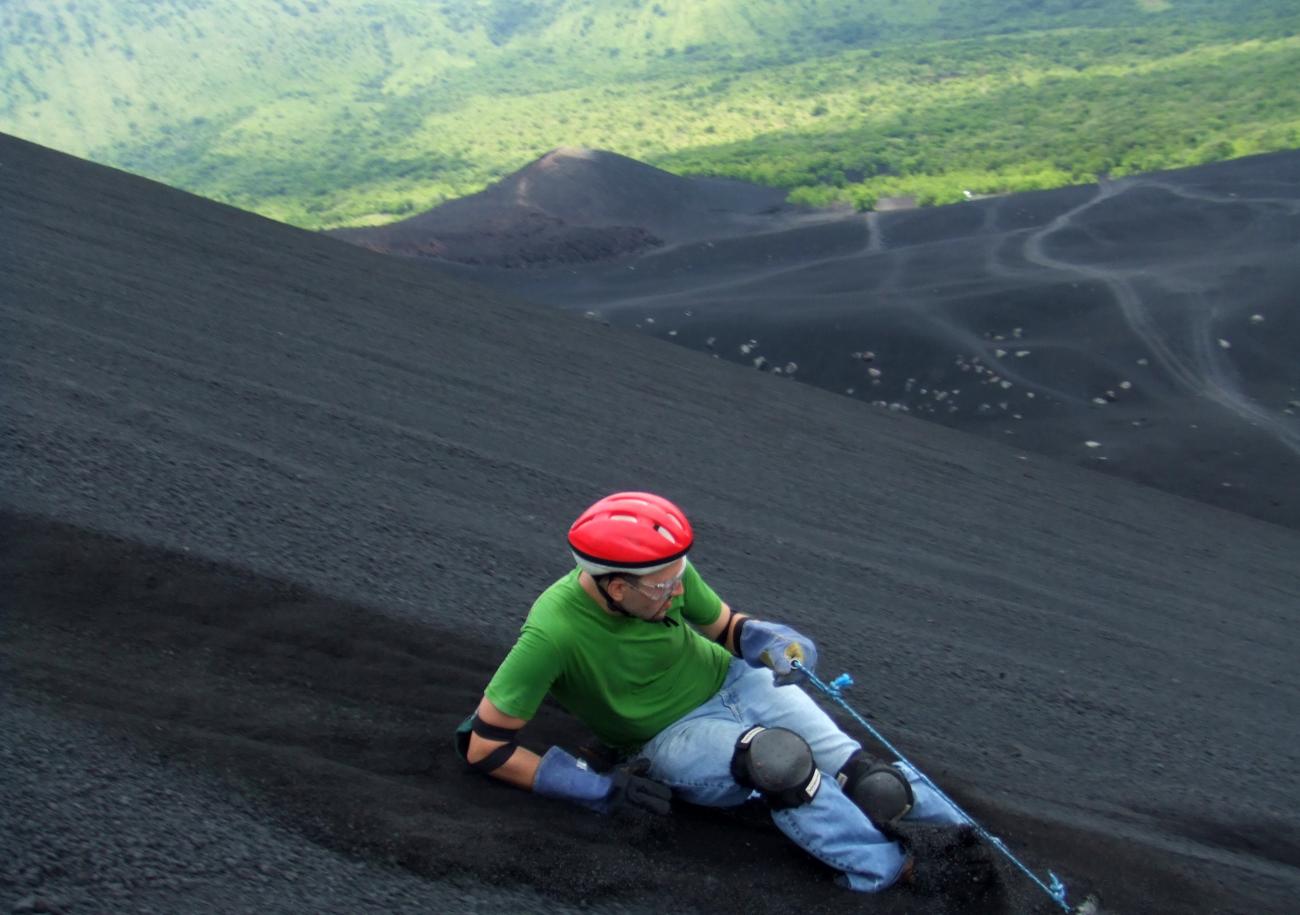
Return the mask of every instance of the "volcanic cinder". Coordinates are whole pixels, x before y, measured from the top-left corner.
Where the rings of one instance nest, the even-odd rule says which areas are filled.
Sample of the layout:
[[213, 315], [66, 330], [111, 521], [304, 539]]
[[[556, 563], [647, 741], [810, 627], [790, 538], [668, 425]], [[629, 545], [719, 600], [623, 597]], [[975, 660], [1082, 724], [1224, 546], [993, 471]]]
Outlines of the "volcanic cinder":
[[[4, 392], [0, 437], [0, 903], [20, 912], [399, 911], [943, 912], [982, 915], [1056, 910], [1045, 896], [1007, 866], [996, 887], [954, 884], [938, 860], [922, 858], [916, 889], [865, 897], [845, 891], [756, 812], [677, 808], [669, 818], [602, 818], [467, 772], [451, 739], [509, 646], [536, 593], [571, 568], [563, 534], [580, 509], [606, 491], [636, 487], [662, 492], [687, 508], [698, 532], [693, 562], [731, 605], [797, 626], [820, 643], [823, 673], [853, 672], [850, 700], [1041, 875], [1054, 869], [1078, 901], [1092, 891], [1119, 913], [1291, 913], [1300, 888], [1297, 577], [1300, 533], [993, 442], [438, 274], [419, 260], [394, 258], [253, 216], [11, 138], [0, 138], [0, 332]], [[522, 734], [527, 746], [576, 745], [587, 735], [550, 704]], [[1051, 233], [1040, 237], [1045, 258], [1071, 257]]]

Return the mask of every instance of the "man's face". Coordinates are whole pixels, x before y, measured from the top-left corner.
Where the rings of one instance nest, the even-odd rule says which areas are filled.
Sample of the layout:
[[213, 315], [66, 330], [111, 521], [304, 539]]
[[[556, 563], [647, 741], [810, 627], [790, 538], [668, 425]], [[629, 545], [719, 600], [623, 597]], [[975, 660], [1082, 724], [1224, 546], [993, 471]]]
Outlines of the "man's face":
[[671, 566], [643, 576], [636, 580], [617, 578], [610, 583], [610, 595], [631, 614], [643, 620], [656, 621], [665, 617], [673, 598], [684, 592], [681, 578], [686, 568], [686, 559], [682, 558]]

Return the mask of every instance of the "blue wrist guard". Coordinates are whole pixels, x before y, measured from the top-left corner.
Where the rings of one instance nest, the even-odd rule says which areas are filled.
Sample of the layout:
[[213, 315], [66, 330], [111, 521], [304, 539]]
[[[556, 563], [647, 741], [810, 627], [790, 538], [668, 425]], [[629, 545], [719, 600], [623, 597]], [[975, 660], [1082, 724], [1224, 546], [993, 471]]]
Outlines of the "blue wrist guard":
[[543, 755], [535, 776], [533, 791], [543, 796], [572, 801], [601, 813], [608, 813], [610, 809], [610, 795], [614, 785], [611, 778], [591, 770], [586, 763], [575, 758], [559, 747], [554, 745]]

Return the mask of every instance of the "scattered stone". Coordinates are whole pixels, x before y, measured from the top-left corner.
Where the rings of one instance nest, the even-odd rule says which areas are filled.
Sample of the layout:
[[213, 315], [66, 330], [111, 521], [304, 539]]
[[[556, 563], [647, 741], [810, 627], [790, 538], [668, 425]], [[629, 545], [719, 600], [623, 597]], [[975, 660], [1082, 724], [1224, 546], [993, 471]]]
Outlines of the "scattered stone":
[[1083, 443], [1087, 448], [1093, 449], [1101, 447], [1101, 443], [1093, 440], [1088, 440]]
[[1108, 402], [1102, 397], [1092, 397], [1092, 403], [1096, 405], [1105, 406]]
[[1004, 358], [1007, 354], [1007, 350], [999, 348], [995, 350], [995, 356], [998, 358]]
[[1002, 380], [999, 385], [1004, 389], [1010, 389], [1013, 385], [1011, 381]]
[[1149, 366], [1149, 360], [1144, 357], [1137, 360], [1137, 364], [1141, 366]]
[[755, 368], [761, 371], [767, 366], [767, 359], [763, 356], [759, 355], [753, 359], [753, 364]]
[[1026, 397], [1030, 399], [1032, 399], [1036, 397], [1036, 393], [1032, 391], [1028, 391], [1027, 393], [1026, 391]]
[[870, 367], [868, 371], [869, 376], [877, 379], [881, 377], [882, 373], [880, 369], [874, 367]]
[[648, 324], [654, 324], [656, 320], [652, 317], [648, 317], [646, 318], [645, 319], [645, 323]]
[[670, 336], [674, 336], [674, 337], [678, 334], [678, 330], [671, 330], [668, 335]]
[[851, 387], [845, 389], [845, 393], [848, 395], [853, 395], [855, 392], [855, 388]]
[[711, 336], [706, 339], [705, 343], [708, 348], [712, 349], [716, 341], [716, 336]]
[[1120, 383], [1119, 386], [1122, 390], [1130, 390], [1132, 387], [1132, 382], [1125, 380]]
[[1263, 315], [1257, 313], [1250, 316], [1250, 323], [1257, 325], [1263, 323], [1265, 319]]
[[785, 373], [790, 375], [794, 374], [797, 370], [798, 366], [795, 362], [789, 362], [784, 366]]
[[742, 355], [748, 355], [752, 351], [753, 347], [751, 344], [745, 343], [747, 344], [741, 344], [739, 349]]
[[1018, 339], [1022, 338], [1023, 329], [1020, 327], [1015, 327], [1012, 331], [1013, 338]]
[[1222, 349], [1227, 350], [1231, 348], [1231, 343], [1228, 339], [1220, 338], [1218, 340], [1218, 344]]
[[1018, 358], [1023, 358], [1029, 355], [1032, 352], [1028, 350], [1017, 350], [1014, 355]]

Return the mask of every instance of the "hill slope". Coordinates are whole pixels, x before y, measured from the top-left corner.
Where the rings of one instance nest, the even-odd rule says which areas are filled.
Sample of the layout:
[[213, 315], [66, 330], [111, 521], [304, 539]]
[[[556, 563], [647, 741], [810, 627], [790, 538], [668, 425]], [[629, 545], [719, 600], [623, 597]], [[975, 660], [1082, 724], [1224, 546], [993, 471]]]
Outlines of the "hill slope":
[[[991, 907], [923, 882], [920, 896], [851, 897], [761, 821], [684, 809], [658, 822], [602, 820], [465, 774], [448, 737], [476, 699], [539, 588], [569, 569], [562, 538], [567, 521], [596, 494], [635, 484], [679, 499], [698, 524], [697, 566], [732, 604], [795, 623], [821, 642], [826, 671], [857, 674], [856, 702], [1041, 870], [1050, 865], [1078, 892], [1097, 888], [1118, 912], [1287, 912], [1297, 892], [1296, 748], [1289, 722], [1297, 709], [1295, 533], [985, 443], [611, 328], [430, 276], [426, 269], [257, 218], [5, 137], [0, 140], [0, 300], [6, 393], [0, 449], [6, 608], [0, 635], [1, 739], [0, 874], [5, 890], [124, 910], [321, 909], [449, 907], [528, 907], [509, 890], [614, 911], [656, 906], [668, 894], [682, 911], [715, 911], [720, 893], [745, 910], [1025, 912], [1033, 903], [1008, 876], [1008, 898]], [[583, 735], [550, 707], [525, 734], [534, 747]], [[330, 868], [328, 848], [348, 853], [347, 880], [314, 880]]]
[[[1300, 312], [1293, 302], [1300, 275], [1300, 152], [1287, 152], [1073, 188], [970, 201], [956, 206], [869, 214], [785, 212], [724, 221], [697, 218], [698, 237], [667, 236], [678, 244], [640, 251], [607, 263], [550, 263], [532, 256], [525, 271], [432, 263], [440, 269], [724, 358], [1023, 448], [1300, 529]], [[440, 218], [501, 245], [511, 240], [488, 232], [480, 213], [467, 203], [452, 216], [449, 204], [408, 223], [403, 247], [392, 244], [386, 229], [359, 230], [345, 237], [398, 253], [421, 252], [421, 225], [434, 234]], [[613, 201], [636, 194], [635, 173], [625, 173]], [[547, 173], [537, 172], [530, 185], [541, 194]]]

